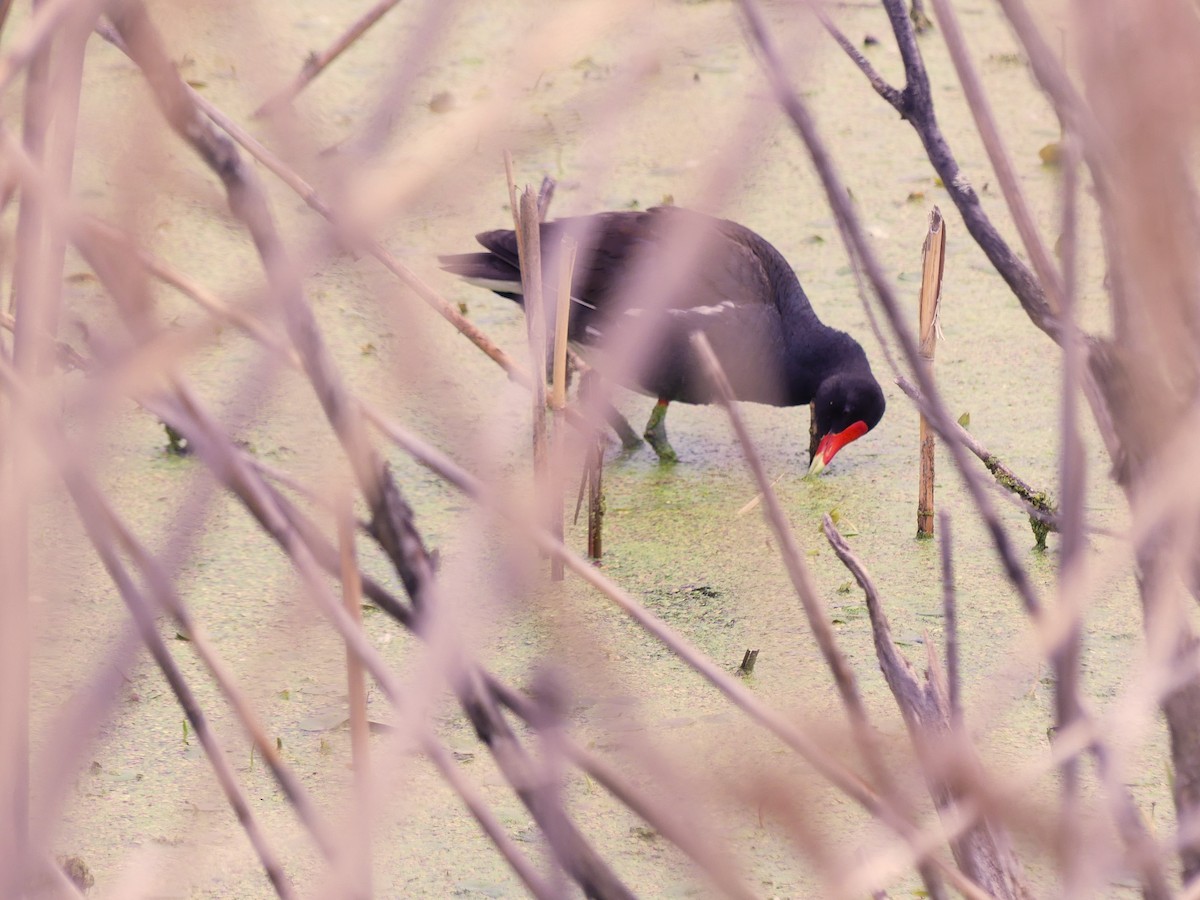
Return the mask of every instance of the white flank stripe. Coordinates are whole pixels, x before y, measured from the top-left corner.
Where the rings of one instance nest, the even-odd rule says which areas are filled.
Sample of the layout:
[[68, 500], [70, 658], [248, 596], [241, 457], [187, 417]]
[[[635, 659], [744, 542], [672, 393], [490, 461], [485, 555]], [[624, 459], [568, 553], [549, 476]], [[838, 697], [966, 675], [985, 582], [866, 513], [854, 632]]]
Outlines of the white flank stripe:
[[731, 301], [724, 301], [717, 305], [693, 307], [688, 309], [671, 309], [670, 312], [678, 315], [696, 313], [707, 316], [716, 315], [735, 308], [735, 304]]
[[489, 279], [463, 276], [463, 280], [469, 284], [489, 290], [521, 295], [522, 293], [522, 284], [518, 281], [512, 281], [496, 279]]

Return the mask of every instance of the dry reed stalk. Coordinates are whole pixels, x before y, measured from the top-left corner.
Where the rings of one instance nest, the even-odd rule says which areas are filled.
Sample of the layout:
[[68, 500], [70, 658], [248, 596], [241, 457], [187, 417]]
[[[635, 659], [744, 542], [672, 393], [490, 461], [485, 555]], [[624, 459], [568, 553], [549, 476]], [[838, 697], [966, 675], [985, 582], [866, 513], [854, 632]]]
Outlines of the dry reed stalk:
[[293, 100], [335, 60], [389, 11], [397, 5], [401, 0], [381, 0], [354, 22], [328, 47], [320, 53], [312, 53], [305, 61], [300, 71], [294, 79], [261, 104], [251, 117], [256, 118], [273, 113]]
[[[567, 357], [572, 281], [577, 250], [577, 243], [567, 236], [559, 249], [558, 262], [559, 278], [556, 295], [552, 377], [552, 394], [550, 403], [554, 418], [551, 470], [553, 485], [550, 498], [551, 531], [562, 540], [564, 533], [563, 495], [566, 471], [565, 414], [567, 385]], [[554, 558], [551, 563], [551, 576], [553, 581], [563, 581], [564, 573], [561, 560]], [[539, 219], [546, 213], [539, 196]]]
[[[48, 191], [21, 196], [16, 229], [16, 253], [12, 281], [13, 341], [12, 354], [13, 376], [41, 394], [55, 374], [52, 364], [59, 319], [66, 240], [56, 214], [70, 192], [71, 168], [81, 88], [83, 49], [90, 26], [90, 8], [69, 10], [60, 4], [46, 4], [0, 67], [0, 79], [6, 83], [24, 66], [26, 70], [21, 136], [28, 155], [46, 167]], [[5, 589], [0, 595], [0, 798], [0, 893], [17, 897], [26, 891], [30, 858], [30, 713], [32, 624], [30, 614], [30, 517], [32, 500], [25, 468], [36, 460], [35, 448], [22, 439], [15, 439], [0, 457], [0, 545], [0, 570], [5, 571]], [[50, 23], [57, 26], [52, 44], [49, 30], [38, 30]], [[11, 437], [15, 432], [11, 417], [4, 432]]]
[[[360, 813], [354, 817], [352, 827], [355, 833], [351, 839], [352, 855], [350, 879], [355, 891], [364, 898], [372, 896], [371, 857], [371, 832], [363, 812], [370, 807], [372, 792], [372, 779], [367, 711], [367, 692], [362, 664], [348, 644], [346, 650], [346, 668], [349, 708], [349, 723], [351, 743], [351, 757], [354, 775], [353, 792]], [[362, 629], [361, 584], [354, 542], [355, 527], [349, 496], [343, 495], [338, 506], [337, 522], [343, 604], [356, 626]]]
[[[928, 376], [932, 380], [940, 310], [946, 236], [944, 223], [939, 209], [935, 206], [930, 215], [928, 231], [924, 242], [922, 279], [919, 297], [919, 354]], [[931, 537], [934, 532], [934, 485], [935, 453], [934, 436], [922, 411], [919, 426], [920, 457], [919, 485], [917, 511], [917, 537]]]
[[[543, 271], [540, 232], [541, 225], [537, 196], [528, 185], [519, 197], [519, 207], [513, 209], [514, 224], [518, 239], [522, 297], [532, 378], [531, 409], [533, 473], [535, 504], [551, 529], [556, 518], [553, 513], [555, 494], [552, 484], [547, 424], [547, 405], [545, 376], [547, 359], [546, 326], [542, 288]], [[510, 197], [516, 196], [515, 184], [509, 180]], [[506, 166], [511, 177], [511, 158], [506, 154]], [[557, 518], [561, 523], [561, 497], [559, 497]]]
[[559, 279], [556, 300], [555, 331], [552, 381], [553, 387], [551, 403], [553, 409], [560, 410], [566, 406], [568, 333], [570, 314], [572, 280], [578, 247], [576, 242], [567, 236], [563, 241], [559, 257]]
[[603, 485], [604, 455], [604, 441], [598, 430], [588, 453], [590, 459], [584, 460], [587, 473], [588, 507], [587, 524], [587, 556], [598, 563], [603, 557], [603, 523], [605, 508]]
[[547, 460], [546, 395], [545, 375], [547, 356], [546, 323], [542, 276], [542, 255], [537, 195], [528, 185], [520, 196], [520, 215], [516, 226], [523, 236], [521, 243], [521, 274], [531, 369], [533, 376], [533, 442], [535, 471], [544, 477]]

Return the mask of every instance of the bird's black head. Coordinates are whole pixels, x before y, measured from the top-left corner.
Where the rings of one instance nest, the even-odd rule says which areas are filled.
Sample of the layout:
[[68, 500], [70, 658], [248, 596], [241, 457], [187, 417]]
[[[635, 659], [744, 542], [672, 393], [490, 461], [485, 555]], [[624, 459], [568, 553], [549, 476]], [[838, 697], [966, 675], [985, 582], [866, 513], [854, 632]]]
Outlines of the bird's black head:
[[814, 398], [814, 414], [819, 443], [812, 459], [809, 475], [819, 473], [842, 447], [866, 433], [880, 421], [885, 409], [885, 400], [879, 384], [869, 372], [862, 373], [839, 373], [826, 378], [819, 387]]

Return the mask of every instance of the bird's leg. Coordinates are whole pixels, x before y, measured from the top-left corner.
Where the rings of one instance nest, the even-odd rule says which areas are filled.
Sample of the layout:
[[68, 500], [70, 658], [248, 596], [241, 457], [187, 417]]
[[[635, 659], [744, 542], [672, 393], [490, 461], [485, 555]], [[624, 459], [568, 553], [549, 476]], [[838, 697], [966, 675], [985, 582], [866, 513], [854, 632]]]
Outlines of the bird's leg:
[[[642, 440], [630, 424], [610, 400], [605, 386], [596, 371], [577, 361], [575, 364], [581, 371], [579, 394], [580, 401], [585, 404], [594, 404], [601, 412], [608, 425], [617, 435], [625, 451], [630, 451], [641, 445]], [[579, 358], [570, 352], [568, 360]]]
[[661, 463], [674, 463], [678, 461], [677, 455], [669, 443], [665, 425], [665, 417], [669, 401], [663, 398], [659, 398], [649, 418], [644, 435], [645, 439], [655, 451]]
[[641, 446], [642, 440], [631, 425], [614, 405], [605, 399], [602, 403], [604, 415], [609, 425], [617, 435], [625, 451], [629, 451]]

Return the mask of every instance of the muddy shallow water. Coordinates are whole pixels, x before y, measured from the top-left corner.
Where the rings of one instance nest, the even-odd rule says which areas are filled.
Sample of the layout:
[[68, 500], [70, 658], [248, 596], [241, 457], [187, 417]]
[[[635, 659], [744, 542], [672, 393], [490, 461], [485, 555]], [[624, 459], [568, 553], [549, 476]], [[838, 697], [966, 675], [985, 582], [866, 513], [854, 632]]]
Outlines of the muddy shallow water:
[[[632, 3], [631, 19], [597, 38], [573, 32], [558, 45], [561, 62], [528, 72], [530, 34], [567, 4], [463, 3], [427, 47], [377, 170], [352, 169], [356, 178], [409, 179], [409, 201], [386, 221], [386, 244], [514, 355], [524, 355], [524, 325], [513, 304], [439, 273], [435, 254], [471, 250], [475, 231], [509, 225], [500, 147], [513, 148], [520, 182], [556, 177], [555, 215], [674, 202], [718, 212], [756, 229], [790, 258], [822, 319], [863, 341], [890, 405], [880, 426], [841, 454], [820, 481], [804, 480], [808, 412], [746, 406], [746, 417], [879, 728], [903, 746], [902, 727], [877, 668], [861, 594], [820, 537], [820, 516], [833, 510], [880, 586], [896, 637], [919, 665], [926, 635], [940, 647], [942, 620], [936, 544], [915, 541], [917, 417], [896, 387], [866, 320], [834, 224], [800, 143], [773, 107], [731, 3]], [[763, 896], [821, 896], [812, 866], [742, 794], [807, 776], [806, 768], [604, 600], [576, 583], [529, 586], [503, 562], [508, 535], [396, 450], [388, 455], [429, 543], [441, 552], [444, 589], [459, 636], [507, 681], [526, 685], [533, 665], [557, 665], [570, 689], [572, 728], [604, 755], [640, 758], [633, 777], [668, 800], [694, 796], [738, 853], [750, 886]], [[877, 249], [915, 321], [923, 232], [930, 204], [941, 204], [950, 228], [937, 374], [953, 412], [970, 412], [970, 430], [1032, 484], [1057, 483], [1058, 357], [967, 237], [914, 136], [811, 20], [789, 5], [776, 5], [770, 16]], [[830, 742], [846, 740], [838, 701], [761, 514], [737, 514], [756, 491], [721, 410], [675, 406], [668, 421], [681, 464], [661, 468], [648, 448], [609, 456], [604, 571], [721, 665], [734, 669], [747, 648], [760, 649], [753, 690]], [[144, 659], [131, 668], [118, 706], [80, 772], [55, 847], [88, 862], [100, 896], [117, 896], [149, 877], [152, 897], [270, 897], [270, 891], [161, 675]], [[306, 786], [340, 821], [346, 805], [348, 737], [338, 715], [345, 689], [343, 648], [311, 608], [281, 555], [234, 503], [218, 496], [203, 511], [203, 536], [181, 552], [181, 589]], [[525, 455], [529, 403], [500, 370], [369, 259], [344, 256], [314, 266], [305, 288], [350, 385], [468, 467], [519, 479]], [[218, 183], [157, 123], [130, 64], [98, 41], [89, 54], [75, 183], [83, 201], [116, 218], [136, 217], [158, 252], [231, 298], [260, 285], [250, 246], [226, 212]], [[947, 459], [939, 460], [938, 505], [953, 515], [966, 706], [986, 758], [1013, 772], [1044, 753], [1052, 694], [1023, 613]], [[384, 791], [372, 848], [378, 896], [520, 896], [520, 885], [437, 774], [404, 741], [374, 737]], [[154, 8], [182, 72], [206, 96], [240, 121], [314, 49], [325, 46], [356, 14], [349, 6], [311, 1], [283, 6]], [[49, 495], [39, 512], [35, 740], [67, 694], [103, 659], [123, 618], [119, 598], [90, 554], [62, 498]], [[296, 377], [261, 363], [250, 342], [228, 329], [183, 368], [230, 427], [261, 457], [317, 485], [335, 470], [334, 444], [311, 393]], [[323, 189], [339, 189], [319, 151], [360, 132], [411, 35], [429, 26], [423, 5], [400, 5], [299, 99], [300, 119], [255, 131]], [[199, 464], [165, 457], [161, 428], [126, 401], [114, 403], [110, 422], [89, 435], [99, 471], [131, 523], [167, 554], [183, 500], [208, 483]], [[957, 4], [1023, 181], [1047, 234], [1054, 234], [1056, 177], [1036, 152], [1059, 133], [990, 2]], [[648, 897], [709, 892], [682, 856], [586, 779], [571, 779], [567, 797], [585, 831], [635, 891]], [[318, 860], [278, 790], [182, 641], [173, 645], [297, 886], [315, 891]], [[1118, 543], [1095, 535], [1091, 548], [1113, 571], [1092, 597], [1084, 664], [1086, 687], [1100, 705], [1115, 695], [1140, 645], [1136, 595]], [[1013, 235], [938, 36], [923, 37], [940, 119], [960, 162], [1007, 235]], [[536, 830], [450, 701], [434, 696], [433, 717], [464, 771], [535, 860]], [[833, 859], [850, 861], [877, 836], [851, 802], [814, 783], [803, 798]], [[1154, 730], [1126, 777], [1148, 817], [1170, 824], [1163, 736]], [[850, 38], [880, 37], [866, 52], [887, 78], [900, 78], [883, 13], [867, 3], [830, 7]], [[1125, 514], [1094, 433], [1088, 433], [1089, 519], [1119, 529]], [[1039, 554], [1022, 512], [998, 500], [1007, 530], [1048, 603], [1057, 540]], [[423, 651], [379, 613], [366, 613], [372, 639], [421, 692]], [[320, 231], [313, 215], [263, 171], [295, 253], [306, 260]], [[67, 283], [68, 320], [112, 327], [96, 285], [77, 277]], [[1085, 321], [1103, 327], [1095, 235], [1085, 235]], [[199, 316], [187, 300], [160, 289], [161, 320], [185, 326]], [[620, 392], [618, 404], [639, 427], [651, 402]], [[1022, 845], [1035, 879], [1047, 863], [1036, 847]], [[1055, 781], [1044, 778], [1033, 795], [1052, 805]], [[372, 717], [391, 720], [385, 700], [372, 692]], [[603, 98], [639, 78], [614, 110]], [[368, 555], [369, 569], [390, 585], [382, 559]], [[902, 877], [892, 895], [907, 896], [920, 885]], [[513, 111], [494, 115], [512, 87]], [[583, 548], [582, 524], [566, 537]], [[96, 420], [79, 414], [82, 435]]]

